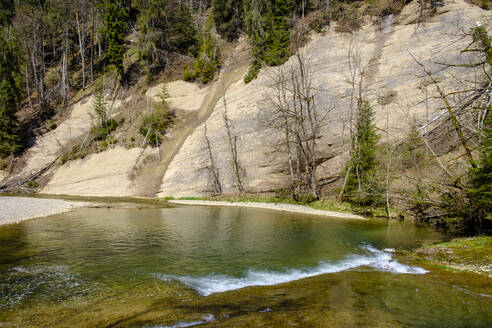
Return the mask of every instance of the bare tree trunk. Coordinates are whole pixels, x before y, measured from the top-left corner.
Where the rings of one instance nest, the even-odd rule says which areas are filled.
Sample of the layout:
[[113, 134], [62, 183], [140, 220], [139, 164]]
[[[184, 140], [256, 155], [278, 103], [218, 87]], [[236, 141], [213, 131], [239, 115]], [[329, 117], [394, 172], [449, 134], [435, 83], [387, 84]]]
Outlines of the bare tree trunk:
[[388, 220], [391, 219], [390, 207], [389, 196], [389, 184], [390, 186], [389, 179], [389, 172], [391, 160], [391, 157], [389, 141], [389, 112], [387, 104], [386, 107], [386, 135], [387, 151], [386, 172], [386, 200], [385, 207]]
[[43, 105], [45, 99], [44, 80], [46, 71], [45, 62], [44, 40], [44, 32], [42, 29], [41, 34], [41, 38], [40, 42], [41, 54], [40, 59], [41, 63], [40, 74], [40, 82], [41, 98]]
[[444, 92], [441, 88], [439, 84], [434, 78], [432, 73], [426, 69], [424, 65], [416, 59], [414, 55], [409, 51], [408, 51], [411, 56], [414, 60], [422, 69], [426, 75], [430, 78], [432, 82], [435, 86], [440, 96], [444, 103], [450, 117], [451, 121], [458, 136], [465, 151], [470, 165], [474, 168], [476, 168], [476, 164], [474, 160], [472, 155], [471, 150], [464, 136], [459, 123], [449, 102]]
[[67, 77], [66, 76], [66, 70], [67, 72], [66, 66], [67, 62], [66, 61], [66, 51], [64, 51], [62, 56], [61, 71], [62, 76], [61, 80], [60, 89], [60, 93], [63, 99], [63, 103], [65, 104], [67, 98], [66, 81]]
[[82, 77], [82, 88], [85, 89], [85, 59], [84, 42], [85, 44], [84, 37], [84, 33], [81, 29], [81, 25], [80, 23], [78, 14], [76, 12], [75, 17], [78, 36], [79, 49], [81, 61]]
[[222, 187], [220, 182], [220, 178], [218, 168], [216, 167], [211, 146], [210, 141], [207, 135], [207, 126], [205, 123], [204, 128], [204, 136], [208, 151], [210, 163], [209, 172], [211, 175], [215, 194], [218, 195], [222, 193]]
[[224, 112], [223, 117], [227, 132], [228, 140], [230, 148], [234, 173], [235, 177], [236, 184], [236, 188], [241, 195], [245, 196], [245, 191], [243, 186], [241, 169], [238, 158], [237, 147], [237, 136], [233, 136], [231, 132], [231, 125], [228, 117], [226, 99], [224, 91], [223, 101], [224, 107]]
[[94, 55], [95, 35], [95, 4], [93, 0], [92, 5], [92, 20], [91, 39], [91, 43], [90, 62], [90, 68], [91, 80], [91, 84], [95, 83], [94, 82], [94, 74], [93, 69], [94, 59]]
[[31, 93], [29, 83], [29, 77], [27, 65], [25, 67], [25, 73], [26, 85], [27, 91], [26, 89], [29, 104], [32, 111], [34, 111], [34, 110], [31, 99]]

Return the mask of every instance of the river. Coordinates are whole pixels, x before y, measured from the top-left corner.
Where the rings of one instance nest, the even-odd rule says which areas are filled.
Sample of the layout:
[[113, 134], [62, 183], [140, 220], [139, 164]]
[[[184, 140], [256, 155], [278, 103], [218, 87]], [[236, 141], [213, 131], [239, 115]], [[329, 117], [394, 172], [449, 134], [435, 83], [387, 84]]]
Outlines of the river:
[[445, 234], [422, 226], [381, 220], [363, 221], [321, 217], [249, 208], [190, 206], [144, 207], [131, 206], [127, 208], [83, 208], [67, 213], [0, 227], [0, 327], [258, 327], [352, 327], [490, 327], [492, 320], [492, 282], [490, 278], [472, 274], [448, 272], [419, 262], [404, 254], [421, 246], [449, 239]]

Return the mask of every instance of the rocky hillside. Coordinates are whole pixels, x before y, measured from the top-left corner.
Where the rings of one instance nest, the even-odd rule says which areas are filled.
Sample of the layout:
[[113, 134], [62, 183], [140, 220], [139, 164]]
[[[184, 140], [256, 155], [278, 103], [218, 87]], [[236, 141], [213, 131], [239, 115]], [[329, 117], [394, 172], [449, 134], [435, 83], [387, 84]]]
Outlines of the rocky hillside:
[[[60, 161], [61, 156], [90, 132], [93, 96], [83, 99], [71, 106], [69, 115], [51, 131], [37, 138], [34, 144], [23, 156], [23, 162], [10, 175], [2, 170], [3, 183], [21, 180], [34, 174], [39, 180], [41, 193], [58, 194], [112, 196], [131, 196], [150, 195], [179, 197], [208, 195], [212, 190], [210, 171], [210, 153], [205, 136], [205, 129], [216, 168], [219, 174], [223, 193], [234, 192], [236, 187], [229, 140], [224, 122], [224, 109], [226, 105], [246, 191], [251, 192], [271, 191], [286, 187], [288, 183], [288, 171], [286, 154], [274, 150], [282, 136], [267, 123], [271, 108], [272, 76], [289, 65], [294, 65], [297, 57], [293, 55], [283, 66], [262, 68], [257, 78], [246, 84], [243, 79], [250, 63], [250, 48], [243, 37], [235, 42], [215, 79], [206, 86], [178, 80], [166, 83], [169, 94], [168, 103], [181, 114], [182, 121], [168, 132], [159, 148], [147, 146], [141, 149], [139, 142], [109, 145], [95, 153], [68, 161]], [[376, 113], [376, 124], [381, 130], [388, 131], [390, 140], [397, 140], [406, 135], [414, 119], [422, 126], [429, 122], [437, 125], [443, 116], [443, 102], [436, 96], [436, 88], [430, 83], [423, 83], [423, 72], [416, 59], [431, 69], [436, 69], [436, 62], [455, 63], [463, 61], [461, 52], [470, 40], [459, 36], [461, 31], [467, 31], [478, 23], [487, 24], [490, 19], [489, 12], [462, 0], [447, 0], [425, 22], [420, 21], [417, 1], [409, 2], [398, 15], [389, 15], [377, 21], [367, 18], [360, 29], [352, 33], [339, 32], [335, 23], [309, 35], [307, 42], [298, 50], [312, 70], [312, 83], [318, 108], [326, 116], [318, 145], [320, 167], [316, 173], [324, 185], [337, 180], [348, 155], [350, 139], [347, 129], [351, 91], [349, 58], [358, 58], [360, 66], [366, 66], [363, 85], [366, 95]], [[153, 98], [155, 102], [161, 84], [147, 90], [133, 90], [134, 94], [119, 94], [112, 106], [115, 117], [120, 112], [127, 113]], [[445, 85], [457, 83], [454, 74], [460, 74], [460, 69], [438, 72], [436, 76]], [[121, 140], [125, 138], [125, 129], [120, 129], [113, 138]]]

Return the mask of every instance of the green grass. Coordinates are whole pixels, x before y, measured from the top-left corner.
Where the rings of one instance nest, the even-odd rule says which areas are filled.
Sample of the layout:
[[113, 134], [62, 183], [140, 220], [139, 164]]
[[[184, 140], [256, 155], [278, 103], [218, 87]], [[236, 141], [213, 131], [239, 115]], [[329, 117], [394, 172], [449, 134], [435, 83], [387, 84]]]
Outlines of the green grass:
[[490, 249], [492, 255], [492, 236], [480, 236], [478, 237], [466, 238], [462, 238], [454, 239], [448, 242], [440, 243], [428, 246], [425, 247], [428, 248], [445, 247], [448, 248], [466, 250], [474, 250], [479, 249], [486, 248]]
[[490, 266], [492, 259], [492, 236], [478, 236], [478, 237], [454, 239], [450, 241], [422, 247], [421, 249], [417, 250], [417, 254], [421, 254], [425, 259], [435, 264], [439, 264], [449, 268], [460, 269], [464, 268], [466, 270], [491, 275]]

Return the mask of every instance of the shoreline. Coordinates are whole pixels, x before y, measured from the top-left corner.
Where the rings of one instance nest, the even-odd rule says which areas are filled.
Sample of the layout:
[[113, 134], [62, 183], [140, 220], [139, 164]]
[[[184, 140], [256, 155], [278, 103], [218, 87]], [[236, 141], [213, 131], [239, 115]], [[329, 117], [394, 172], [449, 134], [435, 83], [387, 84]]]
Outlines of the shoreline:
[[326, 216], [336, 218], [363, 220], [369, 220], [369, 219], [359, 215], [348, 213], [339, 212], [315, 209], [307, 206], [281, 203], [272, 203], [250, 202], [238, 202], [218, 201], [196, 200], [168, 200], [169, 203], [183, 205], [194, 205], [217, 206], [227, 206], [242, 207], [266, 209], [311, 215]]
[[88, 206], [92, 203], [86, 202], [67, 201], [58, 199], [35, 198], [31, 197], [8, 197], [0, 197], [0, 226], [8, 224], [16, 224], [27, 220], [45, 217], [53, 215], [60, 214], [72, 211], [74, 209]]

